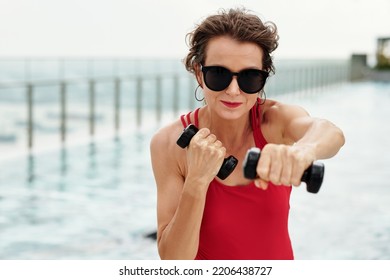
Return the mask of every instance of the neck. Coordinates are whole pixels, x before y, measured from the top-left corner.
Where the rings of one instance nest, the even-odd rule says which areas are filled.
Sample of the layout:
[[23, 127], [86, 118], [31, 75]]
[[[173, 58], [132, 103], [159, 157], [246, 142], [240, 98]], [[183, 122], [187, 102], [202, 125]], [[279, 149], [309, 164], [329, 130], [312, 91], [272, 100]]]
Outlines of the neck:
[[250, 115], [249, 113], [245, 115], [238, 119], [232, 120], [228, 120], [220, 118], [219, 116], [210, 112], [206, 110], [208, 117], [204, 118], [205, 122], [205, 126], [209, 128], [212, 133], [216, 135], [217, 139], [221, 141], [227, 150], [235, 150], [247, 145], [248, 140], [252, 140], [252, 129], [250, 121]]

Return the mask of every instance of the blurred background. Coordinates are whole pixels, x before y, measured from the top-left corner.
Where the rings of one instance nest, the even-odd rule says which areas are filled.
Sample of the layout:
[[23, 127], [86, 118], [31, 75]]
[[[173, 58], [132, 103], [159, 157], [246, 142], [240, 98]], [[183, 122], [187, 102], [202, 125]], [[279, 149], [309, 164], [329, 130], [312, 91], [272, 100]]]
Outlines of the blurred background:
[[187, 51], [185, 36], [204, 18], [220, 9], [243, 6], [253, 11], [264, 20], [275, 21], [280, 33], [279, 47], [274, 54], [276, 72], [268, 81], [266, 87], [267, 98], [300, 105], [315, 117], [327, 118], [343, 129], [347, 142], [337, 156], [325, 161], [326, 171], [322, 189], [315, 195], [306, 192], [304, 184], [293, 191], [291, 200], [290, 231], [296, 259], [390, 259], [390, 160], [389, 145], [390, 127], [385, 121], [389, 119], [390, 91], [390, 2], [385, 0], [251, 1], [204, 0], [190, 1], [60, 0], [0, 0], [0, 259], [158, 259], [157, 248], [153, 235], [156, 229], [156, 188], [150, 164], [149, 142], [156, 130], [202, 104], [194, 99], [195, 81], [185, 70], [182, 61]]

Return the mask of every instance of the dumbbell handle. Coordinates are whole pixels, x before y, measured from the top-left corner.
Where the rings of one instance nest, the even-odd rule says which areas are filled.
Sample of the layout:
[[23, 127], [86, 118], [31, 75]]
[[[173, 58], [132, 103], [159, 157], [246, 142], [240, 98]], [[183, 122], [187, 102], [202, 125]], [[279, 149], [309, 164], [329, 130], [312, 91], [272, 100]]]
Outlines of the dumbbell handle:
[[[234, 156], [230, 156], [226, 158], [225, 158], [217, 175], [217, 177], [218, 177], [223, 180], [227, 178], [233, 171], [237, 165], [238, 161]], [[191, 124], [190, 125], [186, 127], [181, 135], [178, 139], [176, 143], [182, 148], [186, 148], [189, 144], [193, 136], [198, 132], [198, 128], [195, 125]]]
[[[324, 175], [324, 164], [320, 162], [315, 162], [307, 168], [304, 172], [302, 176], [301, 181], [306, 183], [307, 191], [313, 193], [317, 193], [321, 187]], [[247, 153], [243, 164], [243, 168], [244, 176], [248, 179], [254, 179], [258, 178], [256, 170], [258, 161], [260, 157], [261, 152], [259, 148], [250, 148]]]

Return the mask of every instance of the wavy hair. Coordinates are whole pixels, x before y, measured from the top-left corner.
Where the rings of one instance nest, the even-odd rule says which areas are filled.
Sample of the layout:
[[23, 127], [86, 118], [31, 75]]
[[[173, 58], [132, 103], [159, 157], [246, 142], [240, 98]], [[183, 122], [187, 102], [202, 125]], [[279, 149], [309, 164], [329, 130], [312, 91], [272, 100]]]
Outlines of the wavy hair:
[[220, 36], [229, 36], [234, 39], [241, 42], [251, 42], [257, 44], [263, 51], [263, 69], [274, 74], [275, 70], [271, 54], [277, 47], [279, 38], [276, 25], [272, 22], [264, 22], [257, 16], [251, 13], [247, 10], [243, 8], [236, 8], [238, 9], [221, 10], [216, 14], [208, 17], [202, 22], [191, 32], [187, 34], [186, 38], [189, 48], [189, 52], [184, 59], [184, 63], [187, 70], [192, 73], [195, 73], [195, 66], [198, 64], [204, 64], [206, 57], [206, 51], [208, 43], [212, 38]]

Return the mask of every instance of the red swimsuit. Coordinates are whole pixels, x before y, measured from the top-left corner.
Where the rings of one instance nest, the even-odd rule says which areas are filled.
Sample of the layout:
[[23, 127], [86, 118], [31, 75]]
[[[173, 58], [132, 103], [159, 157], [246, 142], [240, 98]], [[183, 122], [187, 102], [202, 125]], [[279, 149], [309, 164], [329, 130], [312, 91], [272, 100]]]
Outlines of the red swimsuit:
[[[199, 246], [196, 259], [217, 259], [221, 260], [234, 259], [266, 259], [270, 260], [277, 259], [293, 259], [293, 253], [288, 228], [289, 203], [291, 187], [277, 186], [270, 183], [267, 190], [256, 188], [253, 182], [247, 185], [239, 186], [227, 186], [214, 179], [210, 184], [207, 192], [206, 201], [200, 232]], [[256, 105], [251, 109], [253, 131], [256, 146], [262, 149], [266, 143], [260, 128], [259, 117], [260, 106]], [[190, 113], [181, 119], [185, 128], [190, 122]], [[198, 126], [198, 108], [195, 112], [195, 125]]]

